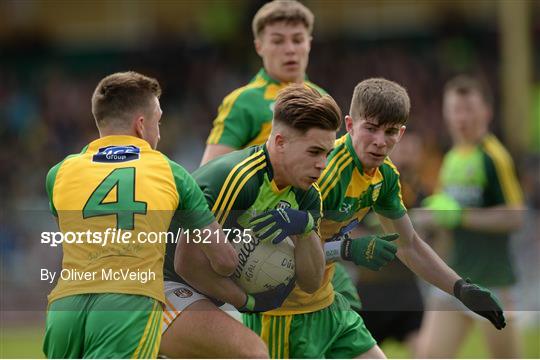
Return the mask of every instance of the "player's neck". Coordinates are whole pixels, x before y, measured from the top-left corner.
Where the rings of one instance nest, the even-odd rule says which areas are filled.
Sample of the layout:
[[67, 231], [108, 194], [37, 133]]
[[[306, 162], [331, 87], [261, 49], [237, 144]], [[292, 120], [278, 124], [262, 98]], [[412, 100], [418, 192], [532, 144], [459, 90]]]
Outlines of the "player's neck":
[[363, 172], [367, 175], [369, 176], [373, 176], [374, 175], [377, 168], [363, 168]]
[[303, 83], [305, 78], [305, 74], [302, 75], [297, 78], [292, 80], [292, 81], [289, 79], [285, 79], [281, 78], [275, 74], [272, 73], [265, 69], [269, 77], [274, 80], [281, 83], [296, 83], [301, 84]]
[[287, 179], [286, 173], [284, 169], [282, 168], [281, 163], [279, 159], [279, 154], [275, 150], [274, 146], [269, 142], [267, 142], [266, 146], [268, 154], [268, 160], [272, 168], [273, 176], [273, 180], [279, 190], [280, 190], [290, 185]]
[[132, 131], [124, 129], [104, 128], [100, 128], [99, 130], [100, 138], [108, 136], [112, 136], [117, 135], [115, 136], [122, 135], [127, 136], [140, 137], [136, 132], [132, 130]]
[[462, 137], [457, 138], [453, 141], [455, 146], [466, 147], [476, 146], [477, 145], [481, 143], [483, 139], [487, 134], [488, 133], [487, 129], [482, 129], [482, 130], [478, 132], [475, 136], [471, 136], [470, 138]]

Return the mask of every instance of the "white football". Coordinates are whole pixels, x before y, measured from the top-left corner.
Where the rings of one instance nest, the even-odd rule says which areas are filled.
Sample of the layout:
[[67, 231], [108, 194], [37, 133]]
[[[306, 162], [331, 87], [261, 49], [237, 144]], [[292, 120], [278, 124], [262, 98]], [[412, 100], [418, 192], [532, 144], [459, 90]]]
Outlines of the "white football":
[[239, 258], [239, 263], [232, 277], [237, 284], [248, 293], [256, 293], [272, 289], [281, 284], [286, 284], [291, 280], [295, 273], [294, 246], [292, 240], [288, 237], [278, 244], [266, 243], [260, 243], [258, 238], [249, 230], [245, 230], [243, 241], [235, 242], [231, 242], [237, 253]]

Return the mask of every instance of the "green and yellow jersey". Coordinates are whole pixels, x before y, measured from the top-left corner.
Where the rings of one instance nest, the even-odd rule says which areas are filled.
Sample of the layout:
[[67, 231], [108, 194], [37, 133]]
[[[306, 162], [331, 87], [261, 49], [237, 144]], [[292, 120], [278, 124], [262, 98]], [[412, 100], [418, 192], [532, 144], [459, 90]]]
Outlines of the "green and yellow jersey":
[[[146, 141], [132, 136], [107, 136], [92, 142], [83, 149], [81, 153], [69, 156], [50, 170], [47, 176], [46, 185], [52, 212], [57, 217], [60, 230], [63, 234], [72, 233], [79, 234], [91, 232], [90, 242], [84, 234], [80, 241], [63, 243], [62, 272], [67, 273], [90, 274], [83, 278], [60, 279], [49, 296], [49, 303], [57, 299], [71, 295], [94, 293], [121, 293], [149, 296], [164, 303], [163, 280], [163, 265], [166, 240], [150, 242], [149, 233], [167, 232], [173, 218], [184, 227], [192, 229], [206, 226], [214, 220], [202, 193], [192, 177], [180, 166], [158, 151], [152, 149]], [[124, 275], [128, 273], [135, 274], [143, 272], [156, 274], [145, 279]], [[112, 236], [113, 230], [117, 237]]]
[[[350, 135], [346, 134], [336, 141], [334, 150], [330, 154], [327, 167], [323, 172], [318, 182], [323, 202], [324, 215], [320, 227], [321, 238], [325, 240], [335, 239], [350, 224], [361, 220], [371, 209], [385, 217], [395, 219], [402, 217], [406, 212], [401, 196], [399, 172], [388, 158], [372, 175], [365, 173], [352, 145]], [[331, 282], [335, 269], [335, 264], [327, 264], [322, 286], [318, 291], [306, 298], [302, 308], [303, 312], [313, 312], [329, 306], [334, 301], [334, 290]]]
[[[523, 205], [523, 195], [515, 173], [513, 161], [504, 147], [492, 134], [487, 134], [477, 146], [456, 146], [445, 155], [439, 176], [440, 190], [452, 196], [463, 208], [482, 208], [502, 205], [519, 206]], [[460, 276], [469, 278], [474, 282], [484, 286], [492, 287], [512, 285], [515, 281], [515, 276], [511, 260], [508, 234], [498, 234], [473, 231], [457, 228], [453, 232], [454, 243], [449, 263]]]
[[[249, 147], [243, 150], [235, 151], [224, 155], [211, 161], [195, 171], [193, 176], [203, 193], [210, 208], [217, 220], [225, 230], [236, 229], [245, 229], [249, 227], [249, 219], [262, 212], [272, 209], [283, 207], [309, 211], [316, 222], [322, 216], [322, 205], [318, 189], [315, 184], [306, 191], [289, 186], [279, 190], [274, 180], [272, 168], [265, 145]], [[168, 245], [165, 269], [165, 280], [183, 282], [179, 275], [174, 271], [174, 247]]]
[[[221, 144], [229, 146], [235, 149], [240, 149], [255, 145], [260, 145], [267, 141], [270, 134], [273, 115], [273, 108], [278, 92], [289, 84], [276, 81], [269, 76], [265, 70], [261, 69], [253, 79], [246, 85], [235, 90], [225, 97], [218, 109], [218, 114], [213, 124], [213, 128], [207, 140], [207, 144]], [[306, 80], [305, 84], [326, 95], [326, 92], [314, 84]]]

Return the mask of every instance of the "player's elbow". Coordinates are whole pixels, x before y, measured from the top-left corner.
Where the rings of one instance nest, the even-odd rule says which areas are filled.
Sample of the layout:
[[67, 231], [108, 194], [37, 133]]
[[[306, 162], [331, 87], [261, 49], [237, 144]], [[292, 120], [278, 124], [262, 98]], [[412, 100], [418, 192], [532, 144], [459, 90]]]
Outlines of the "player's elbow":
[[324, 273], [324, 268], [322, 268], [321, 271], [315, 271], [310, 274], [302, 274], [297, 272], [297, 279], [296, 281], [299, 288], [303, 291], [309, 294], [315, 293], [322, 285]]
[[214, 271], [220, 275], [227, 277], [233, 274], [238, 264], [238, 257], [232, 246], [231, 249], [226, 251], [220, 256], [212, 261], [212, 267]]

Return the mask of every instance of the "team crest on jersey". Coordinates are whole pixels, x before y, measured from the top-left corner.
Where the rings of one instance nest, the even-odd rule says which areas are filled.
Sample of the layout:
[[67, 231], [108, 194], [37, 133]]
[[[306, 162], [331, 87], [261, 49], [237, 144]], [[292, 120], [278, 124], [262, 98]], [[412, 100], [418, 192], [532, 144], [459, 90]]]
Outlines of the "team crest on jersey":
[[382, 182], [381, 182], [377, 184], [376, 183], [373, 187], [372, 194], [372, 200], [374, 203], [378, 199], [382, 185]]
[[276, 205], [276, 209], [286, 209], [291, 207], [291, 204], [289, 202], [282, 200]]
[[193, 294], [194, 293], [190, 290], [186, 288], [181, 287], [174, 290], [174, 293], [177, 297], [182, 298], [188, 298], [192, 296]]
[[140, 148], [132, 145], [128, 145], [126, 146], [110, 146], [104, 147], [99, 149], [97, 153], [93, 155], [93, 162], [106, 163], [115, 163], [126, 162], [140, 159]]

